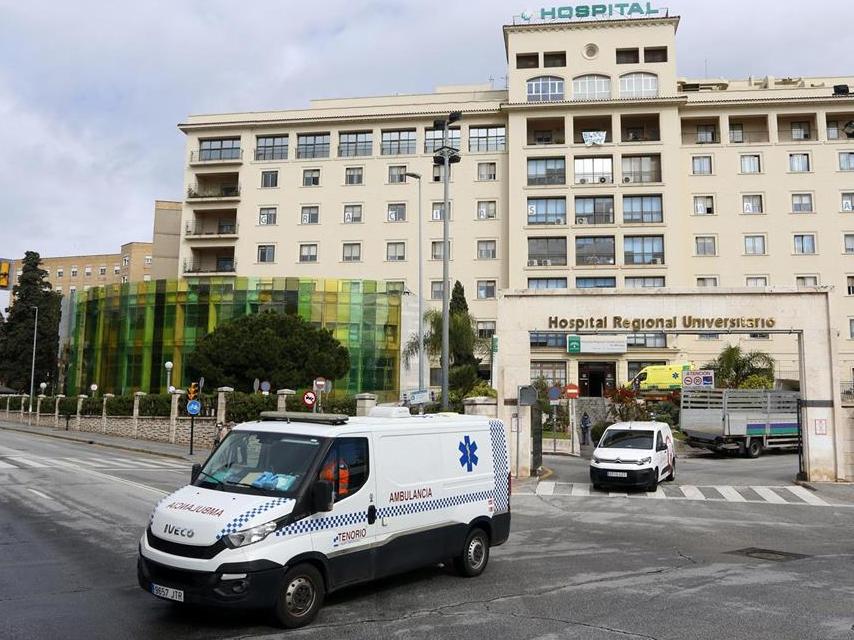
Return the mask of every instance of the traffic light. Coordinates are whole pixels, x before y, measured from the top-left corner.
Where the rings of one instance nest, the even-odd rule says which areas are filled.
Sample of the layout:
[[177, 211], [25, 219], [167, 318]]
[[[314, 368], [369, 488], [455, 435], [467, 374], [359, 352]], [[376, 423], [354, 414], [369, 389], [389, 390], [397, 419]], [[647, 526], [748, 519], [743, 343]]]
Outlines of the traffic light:
[[195, 400], [198, 396], [199, 390], [199, 386], [197, 382], [193, 382], [188, 386], [187, 397], [188, 400]]
[[12, 268], [12, 262], [7, 260], [0, 260], [0, 290], [5, 290], [11, 288], [12, 284], [11, 280]]

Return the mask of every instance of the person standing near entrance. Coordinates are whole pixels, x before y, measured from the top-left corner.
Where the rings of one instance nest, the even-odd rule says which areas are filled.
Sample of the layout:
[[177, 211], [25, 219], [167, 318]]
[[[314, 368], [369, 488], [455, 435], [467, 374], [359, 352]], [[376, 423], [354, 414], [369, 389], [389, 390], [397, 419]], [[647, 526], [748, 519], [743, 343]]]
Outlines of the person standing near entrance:
[[592, 424], [591, 419], [587, 412], [584, 412], [581, 419], [581, 444], [582, 446], [590, 444], [590, 435]]

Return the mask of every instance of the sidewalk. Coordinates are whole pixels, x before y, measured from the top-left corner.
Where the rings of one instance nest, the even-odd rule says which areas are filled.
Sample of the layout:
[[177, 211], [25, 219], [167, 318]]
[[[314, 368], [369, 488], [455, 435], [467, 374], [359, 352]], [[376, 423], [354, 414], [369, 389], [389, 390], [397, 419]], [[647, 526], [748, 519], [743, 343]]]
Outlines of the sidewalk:
[[195, 462], [204, 462], [210, 452], [209, 450], [196, 448], [193, 455], [189, 456], [189, 447], [160, 442], [89, 432], [67, 431], [50, 427], [37, 427], [19, 423], [0, 420], [0, 430], [24, 433], [64, 440], [90, 444], [128, 451], [175, 458]]

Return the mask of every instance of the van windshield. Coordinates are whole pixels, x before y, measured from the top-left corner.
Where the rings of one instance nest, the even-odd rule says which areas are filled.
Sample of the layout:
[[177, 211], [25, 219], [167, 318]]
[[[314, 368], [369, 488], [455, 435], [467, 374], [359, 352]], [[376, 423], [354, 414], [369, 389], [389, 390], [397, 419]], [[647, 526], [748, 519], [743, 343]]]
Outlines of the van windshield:
[[653, 449], [653, 431], [643, 430], [608, 429], [598, 444], [599, 448], [649, 449]]
[[194, 484], [200, 486], [235, 492], [265, 495], [293, 495], [322, 449], [323, 439], [305, 436], [264, 432], [232, 431], [226, 438], [204, 466]]

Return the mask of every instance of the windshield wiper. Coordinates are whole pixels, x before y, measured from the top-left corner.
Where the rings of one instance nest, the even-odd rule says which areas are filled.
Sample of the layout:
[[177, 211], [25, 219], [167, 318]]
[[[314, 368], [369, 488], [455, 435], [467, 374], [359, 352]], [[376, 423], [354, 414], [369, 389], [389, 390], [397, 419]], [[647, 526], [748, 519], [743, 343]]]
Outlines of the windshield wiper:
[[217, 486], [221, 486], [225, 483], [222, 480], [202, 470], [199, 470], [199, 473], [207, 478], [209, 478], [215, 482], [216, 482]]
[[230, 486], [238, 486], [256, 489], [262, 488], [252, 484], [234, 481], [235, 482], [226, 480], [225, 483], [226, 484]]

